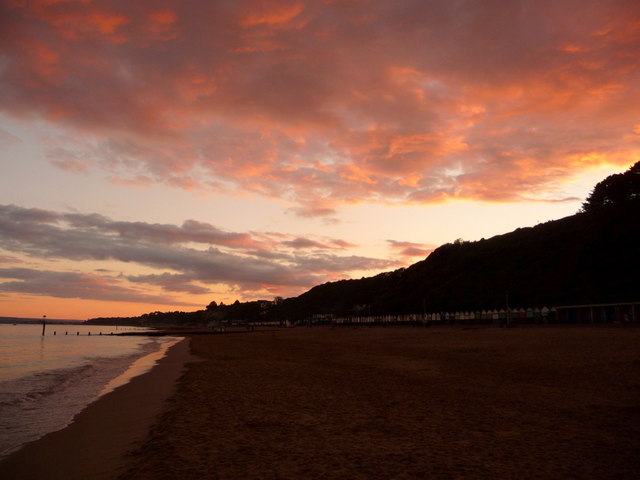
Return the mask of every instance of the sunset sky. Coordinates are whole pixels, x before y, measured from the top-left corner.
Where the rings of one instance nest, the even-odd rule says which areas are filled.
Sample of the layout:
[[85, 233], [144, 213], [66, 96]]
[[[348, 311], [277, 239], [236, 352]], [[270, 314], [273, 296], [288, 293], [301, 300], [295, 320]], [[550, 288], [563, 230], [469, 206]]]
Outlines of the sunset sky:
[[609, 174], [622, 171], [640, 159], [640, 3], [636, 0], [400, 0], [392, 1], [338, 0], [167, 1], [159, 0], [0, 0], [0, 316], [71, 318], [139, 315], [148, 311], [198, 310], [212, 302], [295, 296], [322, 282], [370, 275], [407, 266], [426, 257], [437, 246], [458, 239], [477, 240], [575, 213], [593, 186]]

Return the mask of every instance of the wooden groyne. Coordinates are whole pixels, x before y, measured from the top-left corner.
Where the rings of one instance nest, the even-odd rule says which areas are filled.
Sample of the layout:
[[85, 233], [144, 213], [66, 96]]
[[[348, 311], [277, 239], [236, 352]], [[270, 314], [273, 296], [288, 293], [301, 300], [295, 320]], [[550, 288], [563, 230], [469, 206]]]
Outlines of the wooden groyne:
[[114, 333], [112, 335], [127, 336], [180, 336], [203, 335], [237, 334], [242, 333], [249, 333], [255, 330], [253, 327], [248, 325], [236, 328], [219, 328], [213, 329], [209, 328], [197, 329], [164, 329], [141, 331], [133, 331]]

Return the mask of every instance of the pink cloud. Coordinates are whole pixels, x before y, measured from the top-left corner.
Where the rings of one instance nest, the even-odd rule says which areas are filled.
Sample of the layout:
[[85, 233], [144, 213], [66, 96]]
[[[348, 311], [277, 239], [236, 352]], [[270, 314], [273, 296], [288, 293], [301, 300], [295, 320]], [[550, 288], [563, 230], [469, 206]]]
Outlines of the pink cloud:
[[108, 2], [3, 1], [1, 9], [5, 65], [0, 87], [6, 114], [18, 117], [40, 116], [87, 141], [76, 144], [75, 158], [52, 160], [60, 168], [74, 170], [102, 168], [120, 183], [162, 182], [182, 189], [241, 189], [292, 202], [297, 215], [333, 217], [341, 204], [357, 202], [437, 202], [455, 198], [494, 201], [533, 199], [553, 201], [566, 198], [561, 186], [577, 172], [604, 163], [627, 165], [640, 154], [640, 137], [634, 133], [640, 102], [637, 62], [640, 49], [640, 4], [630, 1], [595, 2], [451, 2], [407, 0], [399, 2], [361, 2], [237, 1], [225, 6], [215, 1], [200, 5], [118, 1]]
[[396, 255], [400, 255], [406, 261], [415, 261], [415, 257], [425, 258], [437, 247], [434, 245], [428, 245], [411, 242], [403, 241], [387, 240], [390, 247]]

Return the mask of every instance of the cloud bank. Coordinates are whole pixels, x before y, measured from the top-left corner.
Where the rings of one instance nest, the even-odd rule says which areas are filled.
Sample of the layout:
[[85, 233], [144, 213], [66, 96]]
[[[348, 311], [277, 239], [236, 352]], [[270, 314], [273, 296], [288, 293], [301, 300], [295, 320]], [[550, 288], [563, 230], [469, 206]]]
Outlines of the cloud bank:
[[[588, 1], [477, 1], [403, 0], [389, 3], [364, 0], [306, 1], [290, 0], [189, 3], [152, 0], [99, 2], [88, 0], [2, 0], [0, 10], [2, 41], [0, 88], [3, 113], [16, 118], [39, 118], [56, 125], [59, 132], [50, 142], [49, 156], [53, 165], [70, 172], [103, 171], [115, 182], [138, 186], [158, 183], [185, 189], [224, 192], [242, 190], [284, 200], [301, 216], [333, 216], [342, 204], [362, 202], [438, 203], [449, 199], [566, 201], [561, 185], [578, 171], [603, 163], [629, 165], [640, 153], [640, 81], [640, 3], [634, 0]], [[224, 237], [222, 245], [248, 240], [206, 227], [199, 234], [204, 238]], [[198, 225], [185, 225], [172, 233], [179, 236], [198, 230]], [[286, 284], [288, 275], [277, 268], [269, 274]], [[209, 262], [223, 261], [221, 252], [211, 252]]]
[[[187, 305], [176, 296], [211, 294], [220, 285], [241, 292], [244, 298], [254, 295], [278, 294], [293, 295], [325, 281], [341, 278], [355, 271], [388, 269], [399, 265], [397, 261], [346, 254], [345, 250], [356, 246], [342, 240], [329, 238], [303, 239], [283, 234], [225, 232], [212, 225], [189, 220], [180, 225], [116, 221], [104, 216], [95, 214], [64, 213], [0, 204], [0, 247], [7, 255], [0, 255], [0, 262], [6, 261], [6, 268], [0, 268], [0, 292], [26, 293], [67, 298], [78, 298]], [[109, 261], [109, 269], [96, 268], [91, 272], [36, 270], [25, 265], [18, 267], [8, 265], [16, 263], [13, 253], [37, 259], [72, 261], [89, 266], [92, 262]], [[128, 264], [154, 273], [112, 275], [108, 272], [119, 264]], [[156, 287], [167, 295], [149, 295], [148, 286]]]

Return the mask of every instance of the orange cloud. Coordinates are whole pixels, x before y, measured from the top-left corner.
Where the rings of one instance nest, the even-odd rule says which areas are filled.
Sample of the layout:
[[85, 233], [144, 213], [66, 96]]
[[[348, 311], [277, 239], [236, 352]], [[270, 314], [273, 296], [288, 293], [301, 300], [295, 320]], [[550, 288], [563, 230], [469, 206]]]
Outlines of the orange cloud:
[[[83, 6], [77, 6], [70, 2], [65, 1], [66, 5], [61, 2], [46, 4], [41, 8], [33, 9], [34, 13], [44, 22], [55, 28], [58, 34], [65, 38], [78, 41], [90, 38], [99, 38], [110, 43], [123, 43], [127, 38], [119, 32], [121, 27], [131, 22], [130, 18], [124, 14], [99, 10], [88, 2]], [[63, 8], [46, 8], [61, 4]]]
[[278, 2], [261, 0], [248, 2], [246, 8], [247, 12], [239, 19], [239, 24], [244, 27], [252, 27], [260, 25], [275, 26], [279, 26], [287, 23], [296, 18], [304, 10], [304, 4], [297, 2]]
[[165, 41], [171, 40], [176, 38], [178, 34], [175, 28], [175, 25], [178, 21], [178, 15], [174, 10], [168, 9], [159, 10], [153, 11], [148, 15], [148, 19], [144, 26], [144, 30], [154, 35], [158, 39]]
[[30, 45], [25, 45], [28, 53], [33, 62], [33, 66], [38, 78], [46, 80], [50, 82], [55, 82], [58, 77], [61, 73], [60, 65], [59, 64], [60, 54], [52, 49], [48, 46], [42, 43], [30, 42]]
[[[145, 0], [133, 3], [117, 0], [106, 5], [96, 2], [3, 2], [1, 19], [6, 62], [0, 84], [5, 114], [23, 118], [32, 114], [47, 119], [68, 137], [81, 137], [85, 142], [52, 146], [51, 161], [66, 169], [102, 169], [119, 182], [158, 182], [189, 189], [245, 190], [286, 201], [300, 215], [332, 217], [341, 204], [356, 202], [437, 202], [455, 198], [494, 201], [566, 198], [561, 186], [578, 171], [598, 163], [629, 164], [640, 154], [637, 113], [640, 109], [637, 53], [640, 49], [640, 7], [635, 1], [590, 2], [579, 14], [567, 4], [524, 1], [527, 17], [516, 4], [406, 0], [402, 2], [353, 2], [239, 1], [224, 5], [213, 1], [195, 8], [186, 1], [168, 6]], [[592, 158], [589, 162], [576, 163], [575, 158]]]
[[174, 23], [178, 20], [178, 16], [176, 12], [172, 10], [168, 9], [159, 10], [149, 13], [149, 19], [150, 23], [158, 25], [170, 25]]

